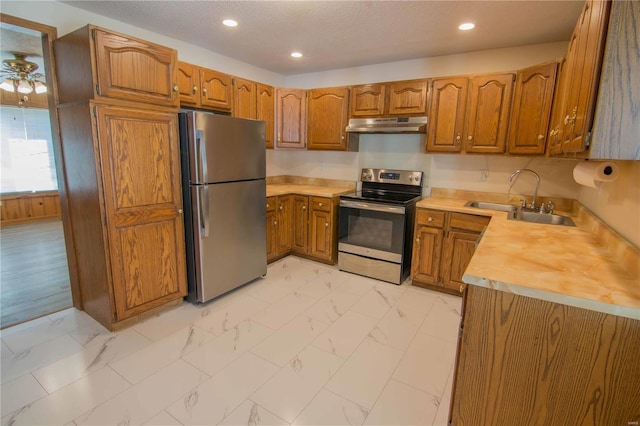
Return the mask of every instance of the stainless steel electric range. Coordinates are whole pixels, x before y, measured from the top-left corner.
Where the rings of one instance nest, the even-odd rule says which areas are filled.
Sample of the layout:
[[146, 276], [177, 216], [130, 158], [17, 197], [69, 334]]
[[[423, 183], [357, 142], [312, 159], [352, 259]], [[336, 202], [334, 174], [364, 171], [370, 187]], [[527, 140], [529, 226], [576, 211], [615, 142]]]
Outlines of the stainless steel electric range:
[[423, 172], [415, 171], [365, 168], [361, 172], [362, 190], [340, 196], [339, 215], [339, 228], [338, 263], [341, 270], [382, 280], [400, 285], [410, 274], [410, 269], [416, 202], [421, 199], [423, 179]]

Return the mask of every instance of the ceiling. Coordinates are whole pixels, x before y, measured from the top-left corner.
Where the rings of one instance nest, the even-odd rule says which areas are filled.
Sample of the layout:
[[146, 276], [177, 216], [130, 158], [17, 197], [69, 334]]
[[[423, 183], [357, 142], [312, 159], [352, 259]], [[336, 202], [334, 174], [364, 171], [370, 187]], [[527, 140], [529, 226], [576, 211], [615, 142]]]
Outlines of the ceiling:
[[[568, 40], [582, 8], [584, 1], [453, 1], [174, 1], [86, 1], [64, 0], [67, 4], [199, 46], [220, 54], [284, 75], [288, 75], [482, 50]], [[477, 28], [466, 33], [457, 29], [459, 23], [473, 21]], [[228, 18], [238, 21], [239, 25], [234, 28], [223, 27], [221, 21]], [[301, 59], [293, 59], [289, 55], [295, 49], [305, 54]]]

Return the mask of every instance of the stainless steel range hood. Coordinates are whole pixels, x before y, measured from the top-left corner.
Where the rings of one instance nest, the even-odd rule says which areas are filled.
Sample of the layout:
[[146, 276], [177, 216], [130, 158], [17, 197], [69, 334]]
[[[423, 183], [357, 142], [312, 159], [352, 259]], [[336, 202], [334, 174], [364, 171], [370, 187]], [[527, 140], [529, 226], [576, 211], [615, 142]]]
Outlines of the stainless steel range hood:
[[350, 119], [345, 132], [358, 133], [426, 133], [427, 117], [423, 116], [421, 117], [408, 117], [386, 118], [372, 118]]

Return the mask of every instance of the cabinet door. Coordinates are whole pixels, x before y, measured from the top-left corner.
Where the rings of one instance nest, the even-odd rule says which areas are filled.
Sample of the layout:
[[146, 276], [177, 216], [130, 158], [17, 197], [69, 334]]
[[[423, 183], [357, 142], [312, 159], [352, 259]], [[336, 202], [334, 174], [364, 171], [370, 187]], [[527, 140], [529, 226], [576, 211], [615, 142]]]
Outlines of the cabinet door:
[[276, 207], [277, 201], [276, 197], [268, 197], [266, 201], [266, 220], [267, 260], [269, 262], [278, 256], [277, 226], [278, 226], [277, 220]]
[[588, 149], [586, 136], [591, 130], [602, 61], [610, 5], [609, 1], [590, 0], [586, 2], [571, 39], [567, 54], [567, 61], [570, 69], [567, 77], [569, 82], [566, 93], [566, 99], [564, 103], [564, 111], [562, 147], [562, 152], [582, 152]]
[[334, 215], [336, 217], [332, 199], [328, 198], [314, 197], [310, 197], [311, 210], [310, 227], [310, 254], [316, 258], [330, 262], [335, 262], [336, 251], [334, 247], [337, 241], [333, 234], [336, 234]]
[[413, 248], [412, 269], [412, 279], [419, 282], [413, 284], [418, 286], [420, 282], [431, 284], [437, 284], [439, 276], [441, 253], [442, 255], [443, 230], [422, 225], [417, 225], [415, 235], [415, 243]]
[[389, 94], [388, 115], [426, 115], [427, 111], [428, 80], [399, 81], [389, 84]]
[[276, 213], [277, 217], [277, 251], [279, 255], [287, 253], [291, 250], [293, 242], [293, 196], [279, 196], [277, 199], [277, 209]]
[[295, 195], [293, 198], [293, 239], [292, 252], [304, 254], [308, 253], [308, 249], [309, 209], [308, 210], [309, 198], [306, 196], [301, 196]]
[[345, 87], [339, 88], [315, 89], [309, 91], [308, 108], [308, 149], [329, 150], [347, 150], [347, 142], [345, 129], [348, 121], [349, 89]]
[[299, 89], [277, 89], [276, 96], [276, 131], [277, 135], [276, 144], [276, 148], [300, 148], [304, 149], [306, 145], [306, 109], [307, 105], [306, 96], [306, 91]]
[[368, 84], [366, 85], [352, 86], [351, 89], [351, 97], [352, 95], [350, 113], [351, 117], [373, 117], [383, 115], [384, 111], [386, 92], [386, 86], [383, 84]]
[[266, 148], [274, 148], [274, 91], [272, 86], [257, 83], [257, 106], [256, 117], [258, 120], [262, 120], [266, 122]]
[[514, 75], [509, 73], [480, 76], [476, 76], [471, 79], [469, 107], [466, 124], [466, 151], [474, 153], [504, 153], [505, 151], [511, 106]]
[[567, 80], [568, 64], [564, 58], [559, 61], [557, 76], [557, 83], [553, 102], [547, 142], [547, 154], [551, 156], [559, 154], [562, 152], [562, 139], [563, 123], [564, 104], [566, 88], [569, 83]]
[[200, 68], [201, 98], [201, 106], [216, 110], [231, 111], [233, 99], [232, 80], [232, 76], [209, 69]]
[[233, 100], [234, 107], [233, 108], [233, 116], [242, 118], [255, 119], [256, 117], [256, 83], [251, 81], [238, 78], [233, 78], [233, 85], [234, 89]]
[[199, 67], [185, 62], [178, 62], [177, 75], [181, 106], [199, 106], [200, 97], [199, 90]]
[[468, 94], [469, 81], [467, 77], [434, 79], [432, 85], [432, 90], [427, 139], [427, 152], [460, 152], [462, 147], [461, 141], [464, 129], [466, 106]]
[[185, 257], [177, 118], [173, 113], [150, 112], [129, 108], [96, 106], [97, 145], [100, 152], [100, 166], [104, 200], [104, 213], [108, 231], [108, 240], [116, 318], [121, 320], [186, 295]]
[[448, 232], [444, 245], [442, 264], [442, 285], [453, 290], [459, 290], [461, 294], [465, 285], [462, 281], [462, 277], [475, 251], [475, 244], [479, 235], [480, 234], [452, 230]]
[[557, 61], [535, 66], [518, 71], [514, 96], [513, 109], [510, 126], [508, 149], [510, 154], [532, 154], [543, 155], [545, 150], [556, 78]]
[[167, 106], [179, 106], [179, 99], [177, 80], [177, 52], [172, 49], [141, 40], [111, 33], [97, 29], [92, 29], [95, 41], [95, 56], [97, 80], [97, 95], [104, 97]]

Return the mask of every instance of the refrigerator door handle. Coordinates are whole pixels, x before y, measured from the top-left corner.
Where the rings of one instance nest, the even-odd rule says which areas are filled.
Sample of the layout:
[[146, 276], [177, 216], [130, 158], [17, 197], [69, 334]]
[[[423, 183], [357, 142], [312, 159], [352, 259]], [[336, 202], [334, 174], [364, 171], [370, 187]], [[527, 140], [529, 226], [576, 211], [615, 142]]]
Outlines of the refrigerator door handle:
[[199, 221], [200, 225], [200, 234], [201, 238], [208, 238], [209, 236], [210, 223], [209, 222], [209, 190], [207, 185], [199, 187], [198, 208], [200, 219]]
[[196, 147], [198, 163], [197, 166], [198, 178], [198, 182], [203, 183], [208, 183], [207, 151], [206, 150], [206, 140], [204, 136], [204, 132], [200, 130], [196, 130]]

